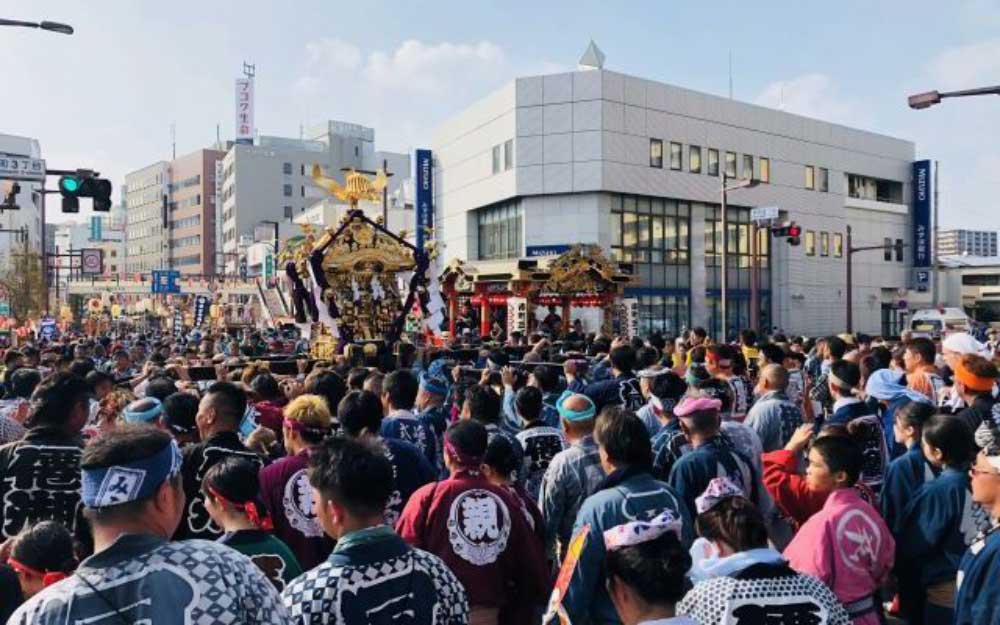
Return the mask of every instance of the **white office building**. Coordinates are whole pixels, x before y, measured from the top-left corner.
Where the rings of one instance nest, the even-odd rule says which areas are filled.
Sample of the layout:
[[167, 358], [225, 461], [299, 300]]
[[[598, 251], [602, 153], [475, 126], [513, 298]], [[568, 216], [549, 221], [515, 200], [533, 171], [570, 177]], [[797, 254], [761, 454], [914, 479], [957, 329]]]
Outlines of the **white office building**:
[[328, 176], [343, 182], [345, 169], [374, 171], [387, 161], [389, 172], [394, 174], [390, 179], [389, 193], [393, 193], [410, 175], [409, 155], [374, 151], [374, 130], [360, 125], [330, 121], [306, 132], [303, 139], [261, 136], [257, 145], [233, 144], [223, 160], [223, 179], [221, 192], [222, 252], [218, 262], [225, 263], [226, 272], [232, 274], [238, 267], [240, 237], [251, 234], [255, 226], [263, 221], [291, 221], [309, 207], [329, 195], [313, 184], [311, 177], [312, 164], [320, 164]]
[[[20, 190], [16, 197], [17, 210], [3, 211], [0, 215], [0, 229], [19, 231], [23, 228], [27, 231], [27, 245], [30, 250], [40, 251], [42, 247], [41, 243], [42, 217], [41, 208], [43, 199], [39, 191], [42, 187], [41, 182], [17, 181]], [[5, 156], [37, 159], [42, 158], [40, 144], [36, 139], [27, 137], [5, 134], [0, 134], [0, 158]], [[18, 233], [5, 232], [0, 234], [0, 265], [6, 265], [11, 251], [21, 252], [25, 244]], [[50, 210], [59, 211], [58, 200], [52, 203], [56, 206]], [[22, 249], [14, 250], [19, 245]]]
[[159, 161], [153, 164], [126, 175], [123, 193], [126, 218], [126, 271], [130, 274], [150, 274], [152, 270], [169, 268], [169, 252], [166, 223], [166, 202], [168, 197], [170, 180], [169, 165], [166, 161]]
[[[811, 335], [844, 331], [846, 323], [846, 230], [853, 225], [853, 246], [912, 245], [911, 185], [914, 143], [603, 69], [603, 55], [593, 48], [585, 54], [580, 71], [518, 78], [450, 119], [437, 132], [433, 143], [435, 221], [447, 258], [480, 261], [529, 257], [556, 252], [574, 243], [599, 243], [610, 257], [632, 265], [640, 283], [626, 292], [640, 301], [641, 331], [657, 329], [672, 333], [701, 325], [720, 335], [721, 171], [735, 184], [744, 177], [761, 181], [758, 186], [729, 192], [729, 330], [750, 326], [751, 207], [777, 206], [783, 219], [796, 221], [804, 230], [799, 247], [758, 231], [760, 326]], [[864, 252], [854, 255], [853, 324], [856, 331], [896, 334], [906, 311], [927, 294], [911, 292], [912, 247], [899, 254], [893, 249]]]
[[997, 231], [957, 229], [940, 231], [938, 235], [938, 256], [965, 256], [998, 257], [998, 235]]

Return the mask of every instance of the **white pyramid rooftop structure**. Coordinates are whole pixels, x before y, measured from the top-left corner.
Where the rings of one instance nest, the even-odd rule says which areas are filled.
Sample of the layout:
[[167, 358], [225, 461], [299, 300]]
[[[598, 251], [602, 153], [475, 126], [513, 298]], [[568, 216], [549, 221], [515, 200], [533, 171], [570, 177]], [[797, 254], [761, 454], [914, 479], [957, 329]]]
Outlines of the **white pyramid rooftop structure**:
[[602, 69], [604, 65], [605, 55], [592, 39], [585, 51], [578, 62], [579, 69], [583, 70]]

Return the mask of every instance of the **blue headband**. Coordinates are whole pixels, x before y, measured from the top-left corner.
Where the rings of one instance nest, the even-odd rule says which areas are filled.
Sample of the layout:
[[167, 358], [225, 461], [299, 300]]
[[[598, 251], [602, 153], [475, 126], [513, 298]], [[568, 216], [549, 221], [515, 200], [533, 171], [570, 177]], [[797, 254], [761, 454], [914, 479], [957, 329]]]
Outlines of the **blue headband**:
[[[133, 402], [126, 407], [123, 412], [124, 420], [129, 423], [134, 423], [138, 422], [145, 423], [151, 423], [159, 417], [162, 411], [162, 403], [157, 399], [152, 397], [149, 397]], [[144, 403], [150, 403], [149, 407], [145, 410], [136, 410], [137, 407]]]
[[578, 394], [568, 390], [559, 397], [556, 403], [556, 409], [561, 418], [573, 422], [586, 420], [594, 418], [596, 412], [596, 408], [592, 400], [584, 395], [579, 395], [588, 402], [588, 408], [578, 411], [572, 410], [563, 406], [566, 400]]
[[443, 379], [430, 377], [426, 374], [423, 374], [420, 379], [420, 388], [428, 392], [443, 396], [448, 394], [448, 386]]
[[82, 468], [81, 497], [85, 506], [92, 509], [108, 507], [150, 498], [165, 481], [177, 475], [180, 471], [182, 460], [181, 452], [175, 440], [171, 439], [164, 449], [152, 456], [124, 464], [91, 469]]

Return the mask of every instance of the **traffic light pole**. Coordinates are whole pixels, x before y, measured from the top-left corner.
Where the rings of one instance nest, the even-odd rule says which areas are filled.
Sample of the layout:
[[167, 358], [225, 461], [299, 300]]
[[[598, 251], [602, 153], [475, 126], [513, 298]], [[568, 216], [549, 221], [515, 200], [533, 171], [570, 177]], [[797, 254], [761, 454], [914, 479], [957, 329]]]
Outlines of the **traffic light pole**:
[[[846, 228], [846, 329], [848, 333], [853, 333], [853, 255], [859, 252], [879, 250], [886, 251], [887, 245], [879, 245], [856, 247], [853, 246], [852, 235], [852, 227], [848, 224]], [[899, 246], [896, 246], [899, 250], [908, 246], [904, 244]]]

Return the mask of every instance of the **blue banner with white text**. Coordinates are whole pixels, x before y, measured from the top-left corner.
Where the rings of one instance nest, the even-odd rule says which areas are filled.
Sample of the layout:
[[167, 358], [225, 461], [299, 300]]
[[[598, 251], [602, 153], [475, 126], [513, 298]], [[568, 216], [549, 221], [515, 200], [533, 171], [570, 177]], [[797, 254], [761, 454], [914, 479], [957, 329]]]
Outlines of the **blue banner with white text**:
[[425, 241], [432, 231], [434, 218], [433, 195], [433, 172], [432, 151], [423, 149], [417, 149], [416, 155], [416, 248], [423, 250]]
[[931, 204], [932, 188], [930, 159], [913, 162], [913, 268], [925, 268], [931, 266]]

